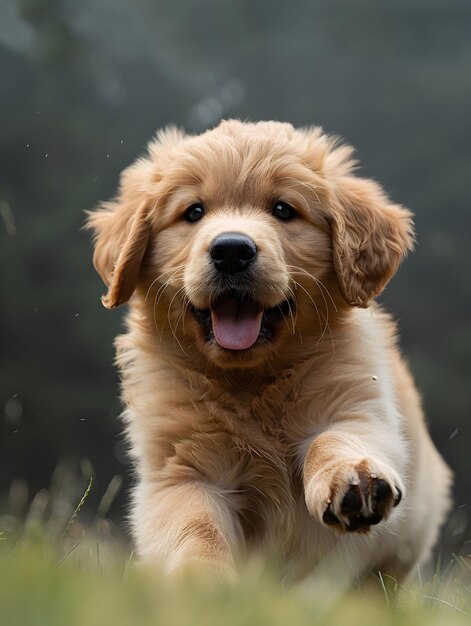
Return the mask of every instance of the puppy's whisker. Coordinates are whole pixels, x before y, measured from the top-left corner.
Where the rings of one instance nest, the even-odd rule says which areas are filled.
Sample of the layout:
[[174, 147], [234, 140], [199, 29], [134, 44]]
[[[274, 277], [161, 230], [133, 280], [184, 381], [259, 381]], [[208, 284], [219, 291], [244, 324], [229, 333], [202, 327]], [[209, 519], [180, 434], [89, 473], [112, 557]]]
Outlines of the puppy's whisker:
[[[154, 279], [148, 289], [145, 297], [145, 301], [147, 301], [149, 295], [152, 288], [156, 282], [166, 274], [167, 274], [172, 270], [167, 270], [169, 271], [164, 272]], [[178, 266], [173, 272], [170, 278], [172, 278], [175, 273], [181, 269], [185, 267], [184, 263], [183, 265]]]
[[338, 309], [329, 291], [323, 282], [318, 278], [313, 275], [303, 268], [292, 264], [287, 264], [287, 267], [293, 268], [293, 269], [303, 273], [309, 277], [320, 286], [324, 289], [330, 300], [336, 312], [338, 312]]
[[307, 290], [302, 284], [298, 282], [293, 279], [294, 283], [296, 283], [297, 286], [303, 290], [313, 305], [316, 311], [318, 318], [319, 323], [319, 327], [320, 329], [322, 327], [322, 323], [320, 313], [318, 308], [314, 300]]
[[158, 296], [157, 305], [159, 304], [161, 299], [164, 294], [165, 291], [170, 285], [174, 279], [172, 275], [159, 289], [157, 293]]
[[[159, 338], [161, 344], [163, 337], [161, 332], [159, 329], [157, 321], [157, 308], [161, 298], [166, 289], [167, 289], [176, 273], [186, 266], [182, 264], [175, 269], [167, 281], [160, 286], [156, 293], [154, 298], [153, 309], [153, 316], [154, 326]], [[149, 288], [146, 298], [148, 297], [150, 290]]]
[[289, 315], [292, 321], [292, 333], [294, 337], [295, 332], [296, 320], [293, 314], [290, 302], [288, 301]]
[[293, 335], [294, 333], [294, 329], [297, 323], [298, 310], [295, 307], [295, 314], [293, 317], [293, 312], [291, 306], [290, 300], [295, 301], [295, 295], [293, 289], [289, 285], [288, 290], [289, 296], [287, 300], [288, 305], [289, 309], [289, 314], [292, 319], [293, 327]]
[[162, 335], [158, 327], [157, 321], [156, 310], [156, 304], [157, 294], [154, 299], [153, 308], [153, 316], [154, 326], [156, 331], [159, 338], [159, 344], [161, 344], [162, 340]]
[[330, 300], [336, 312], [338, 312], [338, 310], [337, 306], [330, 293], [330, 292], [323, 282], [318, 278], [317, 277], [313, 277], [313, 278], [318, 285], [324, 289]]
[[[292, 268], [296, 271], [300, 272], [306, 275], [313, 280], [318, 287], [321, 295], [323, 299], [325, 307], [325, 325], [320, 337], [319, 338], [317, 343], [319, 343], [323, 338], [327, 330], [329, 330], [333, 348], [333, 344], [332, 333], [329, 324], [329, 309], [327, 301], [321, 288], [322, 287], [324, 288], [332, 303], [336, 312], [339, 312], [332, 297], [329, 291], [325, 285], [319, 279], [308, 272], [301, 267], [289, 264], [288, 267]], [[300, 283], [297, 284], [301, 287]]]
[[184, 349], [176, 334], [176, 328], [178, 324], [178, 319], [174, 329], [172, 326], [170, 315], [171, 308], [175, 300], [182, 291], [186, 288], [182, 285], [177, 291], [172, 298], [168, 306], [167, 311], [167, 319], [170, 330], [174, 338], [174, 344], [176, 340], [176, 342], [183, 353], [188, 357], [190, 357]]
[[185, 292], [184, 297], [184, 301], [183, 310], [179, 320], [181, 319], [182, 321], [182, 329], [183, 335], [186, 335], [185, 326], [185, 322], [187, 314], [188, 309], [190, 305], [190, 301], [188, 296]]
[[180, 317], [179, 318], [182, 322], [182, 331], [183, 335], [186, 335], [185, 326], [185, 322], [187, 314], [188, 309], [190, 305], [190, 301], [188, 297], [185, 292], [184, 297], [184, 301], [182, 313]]
[[[332, 350], [333, 354], [335, 352], [334, 347], [333, 338], [328, 319], [328, 310], [326, 306], [326, 314], [325, 316], [320, 312], [311, 296], [303, 286], [299, 282], [298, 284], [306, 293], [310, 298], [311, 302], [314, 304], [318, 317], [320, 326], [321, 328], [322, 324], [320, 320], [321, 315], [324, 319], [325, 323], [320, 335], [316, 343], [316, 346], [319, 346], [324, 337], [328, 329], [329, 335], [331, 340]], [[324, 301], [326, 303], [325, 298]]]
[[[287, 303], [289, 310], [288, 314], [291, 319], [292, 325], [292, 330], [289, 326], [280, 304], [277, 307], [281, 314], [287, 326], [290, 333], [294, 336], [295, 332], [295, 326], [296, 320], [293, 315], [291, 305], [289, 300], [284, 292], [279, 288], [277, 288], [271, 284], [271, 288], [275, 293], [279, 294], [283, 301]], [[292, 289], [288, 286], [289, 297], [294, 299], [294, 295]]]
[[294, 334], [293, 330], [292, 329], [288, 323], [288, 321], [286, 318], [280, 305], [277, 306], [277, 307], [280, 312], [280, 313], [283, 318], [285, 324], [290, 334]]

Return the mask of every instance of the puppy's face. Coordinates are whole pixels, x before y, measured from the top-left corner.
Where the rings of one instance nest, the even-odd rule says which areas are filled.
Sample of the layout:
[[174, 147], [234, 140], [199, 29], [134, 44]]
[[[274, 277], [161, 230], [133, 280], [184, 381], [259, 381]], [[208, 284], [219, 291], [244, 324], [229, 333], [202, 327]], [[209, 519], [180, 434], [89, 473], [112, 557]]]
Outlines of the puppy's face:
[[337, 148], [320, 130], [296, 131], [291, 125], [275, 123], [243, 124], [232, 120], [198, 137], [187, 137], [172, 130], [162, 134], [149, 147], [149, 156], [124, 171], [119, 198], [91, 215], [89, 222], [96, 234], [95, 265], [110, 289], [103, 303], [111, 308], [127, 300], [137, 286], [136, 297], [143, 301], [159, 335], [168, 330], [181, 347], [195, 345], [209, 360], [222, 367], [253, 367], [278, 352], [290, 337], [302, 337], [303, 333], [320, 335], [339, 305], [363, 306], [385, 286], [411, 242], [410, 213], [389, 203], [375, 183], [351, 177], [350, 148]]
[[[331, 266], [330, 238], [327, 224], [309, 208], [315, 204], [315, 194], [306, 190], [302, 193], [288, 161], [281, 157], [277, 163], [271, 147], [257, 153], [257, 157], [250, 163], [239, 157], [235, 164], [222, 150], [216, 158], [207, 156], [204, 141], [202, 154], [198, 156], [202, 168], [200, 180], [181, 185], [163, 209], [169, 214], [169, 225], [156, 235], [149, 279], [162, 273], [172, 284], [169, 294], [181, 289], [171, 307], [178, 312], [186, 305], [187, 314], [174, 332], [191, 334], [199, 347], [212, 361], [227, 367], [253, 365], [277, 350], [287, 335], [296, 332], [295, 322], [301, 300], [309, 295], [309, 290], [317, 293], [316, 277], [322, 278]], [[305, 293], [299, 286], [311, 281]]]

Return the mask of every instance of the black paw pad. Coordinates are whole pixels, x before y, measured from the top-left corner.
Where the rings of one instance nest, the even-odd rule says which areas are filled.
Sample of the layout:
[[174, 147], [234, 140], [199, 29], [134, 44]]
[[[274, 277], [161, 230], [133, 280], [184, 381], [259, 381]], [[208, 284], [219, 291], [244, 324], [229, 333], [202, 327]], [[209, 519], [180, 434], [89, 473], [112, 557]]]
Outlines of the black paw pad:
[[[397, 495], [394, 496], [393, 488], [385, 480], [370, 474], [360, 478], [358, 484], [351, 484], [342, 499], [338, 516], [333, 512], [330, 503], [323, 516], [323, 522], [328, 525], [337, 527], [341, 530], [349, 532], [367, 532], [369, 527], [380, 523], [383, 518], [388, 512], [391, 505], [397, 506], [403, 497], [401, 491], [397, 488]], [[367, 510], [369, 514], [364, 515]]]
[[366, 517], [358, 514], [355, 518], [351, 518], [345, 529], [349, 532], [355, 532], [359, 530], [368, 528], [373, 525], [380, 523], [382, 519], [382, 515], [376, 513], [370, 516]]
[[376, 479], [375, 484], [373, 492], [373, 496], [376, 506], [383, 504], [391, 498], [392, 492], [391, 488], [385, 480], [381, 479]]
[[328, 525], [339, 525], [340, 521], [337, 517], [331, 510], [330, 505], [329, 506], [326, 510], [323, 515], [323, 522]]
[[356, 513], [360, 511], [362, 507], [362, 499], [360, 491], [358, 486], [352, 485], [346, 493], [342, 501], [341, 507], [342, 513], [347, 514]]

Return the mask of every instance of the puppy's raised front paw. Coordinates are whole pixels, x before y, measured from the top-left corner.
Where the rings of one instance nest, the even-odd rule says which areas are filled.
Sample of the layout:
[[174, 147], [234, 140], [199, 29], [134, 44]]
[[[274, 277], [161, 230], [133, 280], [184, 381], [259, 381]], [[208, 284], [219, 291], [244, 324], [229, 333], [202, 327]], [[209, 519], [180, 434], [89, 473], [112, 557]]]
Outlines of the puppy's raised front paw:
[[341, 532], [368, 532], [371, 526], [376, 525], [389, 516], [393, 508], [397, 506], [401, 500], [405, 489], [402, 482], [394, 471], [387, 465], [369, 459], [365, 459], [360, 462], [352, 465], [344, 463], [339, 464], [313, 476], [306, 487], [306, 502], [311, 514], [319, 519], [325, 524]]

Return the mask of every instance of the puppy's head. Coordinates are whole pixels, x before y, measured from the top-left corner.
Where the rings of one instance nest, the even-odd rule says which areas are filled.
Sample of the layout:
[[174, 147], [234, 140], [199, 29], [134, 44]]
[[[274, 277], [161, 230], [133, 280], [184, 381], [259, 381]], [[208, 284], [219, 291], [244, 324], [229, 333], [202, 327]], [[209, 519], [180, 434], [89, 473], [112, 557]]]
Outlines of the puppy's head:
[[167, 335], [183, 349], [195, 346], [209, 359], [221, 367], [253, 367], [281, 350], [285, 340], [301, 341], [304, 334], [321, 336], [333, 315], [352, 306], [364, 307], [382, 290], [396, 270], [405, 252], [412, 247], [412, 225], [410, 212], [390, 202], [376, 183], [352, 176], [351, 148], [338, 146], [319, 129], [295, 130], [291, 125], [271, 122], [248, 124], [230, 120], [199, 136], [191, 137], [172, 129], [162, 132], [148, 147], [148, 155], [123, 172], [118, 198], [90, 214], [88, 223], [95, 233], [94, 265], [109, 288], [102, 302], [111, 309], [127, 301], [135, 291], [133, 299], [155, 323], [155, 331], [162, 337]]

